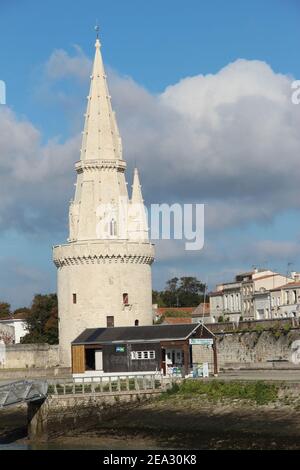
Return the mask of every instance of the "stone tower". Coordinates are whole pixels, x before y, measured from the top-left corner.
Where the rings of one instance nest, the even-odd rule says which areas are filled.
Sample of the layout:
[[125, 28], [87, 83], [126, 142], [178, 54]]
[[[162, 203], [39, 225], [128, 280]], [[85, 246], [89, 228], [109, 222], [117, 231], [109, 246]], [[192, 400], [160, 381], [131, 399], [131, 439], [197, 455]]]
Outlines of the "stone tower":
[[126, 164], [122, 157], [122, 146], [114, 112], [113, 112], [100, 50], [100, 42], [98, 38], [95, 45], [96, 49], [89, 94], [79, 162], [75, 164], [77, 179], [74, 200], [70, 201], [69, 216], [69, 237], [66, 244], [55, 246], [53, 250], [53, 258], [58, 271], [58, 294], [60, 361], [62, 366], [71, 366], [71, 342], [86, 328], [117, 326], [152, 325], [152, 296], [151, 265], [154, 259], [154, 246], [149, 242], [147, 222], [138, 173], [135, 168], [132, 191], [132, 198], [129, 200], [125, 176]]

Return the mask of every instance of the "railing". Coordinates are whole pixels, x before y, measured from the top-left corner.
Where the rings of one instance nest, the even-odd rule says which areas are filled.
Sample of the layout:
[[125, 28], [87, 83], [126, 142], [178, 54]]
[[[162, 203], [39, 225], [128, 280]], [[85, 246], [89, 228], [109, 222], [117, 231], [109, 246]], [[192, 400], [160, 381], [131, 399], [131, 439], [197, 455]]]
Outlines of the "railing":
[[66, 381], [49, 385], [48, 390], [48, 394], [55, 395], [93, 394], [120, 394], [128, 392], [145, 393], [156, 391], [163, 391], [170, 387], [174, 380], [171, 379], [167, 380], [160, 375], [151, 375], [130, 376], [120, 375], [116, 376], [92, 377], [86, 377], [72, 381]]
[[46, 397], [48, 385], [46, 381], [16, 381], [0, 386], [0, 408], [11, 406], [24, 402], [31, 402], [44, 399]]

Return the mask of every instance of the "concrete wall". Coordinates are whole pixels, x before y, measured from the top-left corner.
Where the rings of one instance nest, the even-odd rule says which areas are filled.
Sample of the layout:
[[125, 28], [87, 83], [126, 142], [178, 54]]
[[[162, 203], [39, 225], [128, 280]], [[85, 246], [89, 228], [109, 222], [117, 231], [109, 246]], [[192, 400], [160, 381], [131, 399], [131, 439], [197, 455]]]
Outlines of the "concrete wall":
[[38, 344], [15, 344], [13, 345], [7, 345], [4, 364], [0, 365], [0, 369], [46, 368], [55, 367], [59, 365], [59, 360], [58, 345]]
[[239, 368], [244, 367], [265, 367], [267, 366], [271, 367], [273, 361], [277, 366], [290, 367], [296, 367], [300, 368], [300, 364], [297, 365], [292, 362], [292, 347], [293, 342], [300, 339], [300, 329], [296, 329], [286, 333], [281, 333], [279, 337], [271, 331], [256, 332], [226, 333], [222, 335], [217, 335], [218, 358], [219, 368], [235, 367]]

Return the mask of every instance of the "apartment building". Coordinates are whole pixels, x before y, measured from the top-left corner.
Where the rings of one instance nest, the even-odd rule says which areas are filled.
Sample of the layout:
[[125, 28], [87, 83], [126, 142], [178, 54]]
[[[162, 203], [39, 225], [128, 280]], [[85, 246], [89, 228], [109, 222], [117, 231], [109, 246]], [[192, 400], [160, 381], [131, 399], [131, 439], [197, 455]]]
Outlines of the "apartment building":
[[[295, 282], [295, 277], [298, 273], [292, 273], [289, 277], [271, 270], [263, 269], [254, 269], [251, 271], [237, 274], [233, 282], [218, 284], [215, 291], [209, 294], [210, 304], [210, 315], [213, 322], [217, 321], [221, 318], [228, 321], [250, 320], [265, 319], [272, 318], [271, 295], [271, 291], [275, 292], [281, 286]], [[299, 301], [300, 299], [300, 291], [299, 293]]]

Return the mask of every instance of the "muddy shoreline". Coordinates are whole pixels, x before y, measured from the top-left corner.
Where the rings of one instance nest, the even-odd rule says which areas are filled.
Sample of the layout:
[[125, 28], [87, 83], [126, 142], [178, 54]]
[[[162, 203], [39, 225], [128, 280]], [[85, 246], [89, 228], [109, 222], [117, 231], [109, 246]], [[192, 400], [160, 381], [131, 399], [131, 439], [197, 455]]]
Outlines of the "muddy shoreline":
[[62, 421], [57, 423], [57, 433], [54, 432], [47, 442], [39, 443], [30, 443], [27, 438], [27, 413], [26, 406], [21, 406], [15, 409], [2, 410], [0, 417], [0, 445], [24, 445], [34, 449], [174, 449], [300, 449], [300, 411], [291, 404], [275, 403], [263, 406], [239, 400], [212, 402], [199, 397], [184, 398], [180, 397], [171, 397], [166, 400], [157, 399], [125, 407], [112, 417], [97, 418], [90, 423], [83, 419], [77, 420], [74, 426], [65, 425]]

